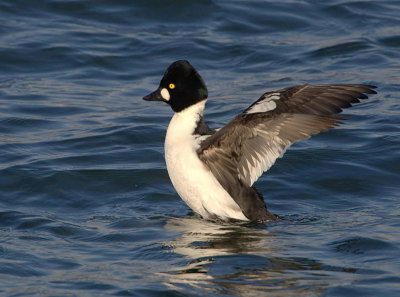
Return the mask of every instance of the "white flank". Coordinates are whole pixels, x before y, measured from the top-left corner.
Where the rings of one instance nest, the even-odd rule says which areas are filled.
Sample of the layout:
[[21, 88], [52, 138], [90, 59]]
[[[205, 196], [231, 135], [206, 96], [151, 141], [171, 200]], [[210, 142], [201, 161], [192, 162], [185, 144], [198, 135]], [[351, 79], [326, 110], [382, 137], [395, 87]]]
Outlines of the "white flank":
[[251, 107], [246, 113], [249, 114], [254, 113], [265, 112], [273, 110], [276, 108], [276, 102], [275, 104], [274, 100], [279, 100], [280, 98], [280, 93], [273, 93], [266, 96], [261, 100]]
[[167, 168], [171, 181], [180, 197], [197, 213], [207, 219], [212, 219], [216, 216], [222, 219], [227, 219], [231, 218], [241, 220], [248, 220], [244, 215], [239, 206], [228, 193], [223, 188], [208, 168], [202, 162], [198, 157], [196, 150], [199, 146], [200, 140], [204, 140], [203, 136], [197, 139], [193, 134], [197, 123], [204, 110], [206, 100], [204, 100], [178, 113], [175, 113], [169, 124], [165, 141], [165, 156]]
[[170, 95], [169, 91], [165, 88], [164, 87], [161, 91], [161, 95], [163, 98], [164, 99], [167, 101], [171, 100], [170, 99]]

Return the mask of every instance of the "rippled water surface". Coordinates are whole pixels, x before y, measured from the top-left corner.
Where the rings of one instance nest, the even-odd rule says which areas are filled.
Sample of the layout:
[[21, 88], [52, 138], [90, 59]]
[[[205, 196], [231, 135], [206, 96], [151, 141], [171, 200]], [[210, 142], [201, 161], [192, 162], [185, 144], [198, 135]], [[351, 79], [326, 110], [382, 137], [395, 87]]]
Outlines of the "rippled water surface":
[[[4, 0], [0, 2], [0, 296], [400, 296], [400, 3], [396, 1], [304, 1], [140, 0], [136, 1]], [[205, 118], [215, 129], [249, 105], [266, 91], [303, 83], [364, 83], [378, 85], [378, 94], [343, 113], [348, 119], [340, 127], [294, 145], [257, 183], [271, 211], [283, 218], [283, 222], [264, 225], [239, 225], [208, 222], [195, 216], [174, 191], [165, 168], [163, 153], [164, 136], [172, 112], [167, 105], [142, 101], [142, 97], [156, 88], [166, 67], [176, 59], [188, 59], [199, 71], [208, 85], [209, 97]]]

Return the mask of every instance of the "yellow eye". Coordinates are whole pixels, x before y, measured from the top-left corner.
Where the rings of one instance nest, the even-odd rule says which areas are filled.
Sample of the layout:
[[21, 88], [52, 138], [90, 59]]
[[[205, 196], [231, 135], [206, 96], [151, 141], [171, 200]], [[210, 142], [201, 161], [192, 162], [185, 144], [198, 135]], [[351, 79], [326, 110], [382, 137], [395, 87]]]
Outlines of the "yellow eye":
[[171, 83], [170, 85], [169, 83], [169, 88], [172, 89], [176, 88], [175, 87], [175, 84]]

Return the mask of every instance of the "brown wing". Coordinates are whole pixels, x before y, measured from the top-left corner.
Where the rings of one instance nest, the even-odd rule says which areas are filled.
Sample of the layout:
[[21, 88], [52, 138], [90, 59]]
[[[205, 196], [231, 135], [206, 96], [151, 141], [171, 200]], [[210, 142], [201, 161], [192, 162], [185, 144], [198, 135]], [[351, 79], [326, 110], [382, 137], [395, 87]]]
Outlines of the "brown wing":
[[286, 112], [295, 113], [299, 113], [323, 115], [329, 115], [341, 112], [343, 108], [347, 108], [353, 106], [350, 104], [360, 102], [359, 99], [365, 99], [369, 98], [364, 94], [377, 94], [374, 90], [375, 86], [368, 85], [354, 84], [310, 85], [306, 84], [304, 85], [291, 87], [272, 92], [268, 92], [264, 94], [248, 108], [243, 113], [250, 113], [253, 108], [259, 105], [263, 102], [273, 100], [276, 104], [275, 113], [282, 113]]
[[238, 179], [250, 186], [257, 180], [262, 173], [270, 168], [278, 157], [282, 155], [291, 144], [302, 139], [306, 139], [313, 135], [339, 124], [339, 118], [331, 115], [340, 112], [342, 108], [348, 107], [362, 99], [368, 98], [362, 93], [373, 94], [373, 86], [361, 85], [302, 85], [266, 93], [257, 101], [242, 113], [237, 116], [223, 128], [202, 142], [198, 151], [199, 158], [207, 165], [225, 189], [230, 189], [229, 185], [236, 184]]
[[332, 127], [338, 124], [337, 117], [302, 114], [296, 114], [284, 113], [279, 115], [271, 115], [259, 114], [251, 116], [247, 116], [240, 114], [227, 125], [201, 143], [201, 146], [198, 152], [200, 158], [211, 170], [222, 185], [228, 185], [234, 183], [234, 179], [240, 179], [246, 184], [250, 186], [257, 180], [262, 173], [270, 168], [278, 157], [282, 155], [289, 146], [296, 141], [308, 138], [313, 135]]

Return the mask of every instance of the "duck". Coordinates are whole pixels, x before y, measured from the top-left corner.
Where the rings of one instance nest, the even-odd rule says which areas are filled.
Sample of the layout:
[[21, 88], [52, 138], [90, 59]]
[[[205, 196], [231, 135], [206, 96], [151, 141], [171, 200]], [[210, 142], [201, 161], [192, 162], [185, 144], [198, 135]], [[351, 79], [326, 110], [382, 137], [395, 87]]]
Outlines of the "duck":
[[204, 122], [203, 115], [208, 96], [208, 90], [201, 76], [187, 60], [179, 60], [172, 63], [166, 70], [156, 90], [142, 98], [147, 101], [158, 101], [167, 103], [174, 112], [166, 132], [164, 147], [166, 166], [170, 179], [177, 193], [195, 213], [207, 220], [262, 222], [279, 221], [280, 217], [272, 213], [268, 210], [262, 194], [256, 188], [254, 184], [294, 142], [305, 139], [339, 125], [344, 118], [336, 114], [360, 101], [368, 98], [367, 94], [376, 94], [376, 86], [364, 84], [303, 84], [267, 92], [224, 126], [218, 129], [212, 129]]

